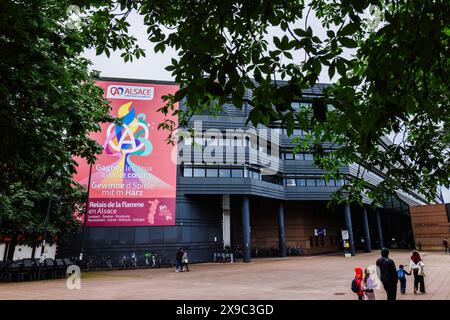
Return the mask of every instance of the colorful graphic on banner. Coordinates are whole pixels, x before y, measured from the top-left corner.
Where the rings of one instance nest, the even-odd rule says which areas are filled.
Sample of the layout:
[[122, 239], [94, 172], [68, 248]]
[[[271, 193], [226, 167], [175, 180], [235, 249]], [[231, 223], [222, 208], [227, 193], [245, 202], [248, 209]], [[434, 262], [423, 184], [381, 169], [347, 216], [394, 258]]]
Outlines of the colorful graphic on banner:
[[[167, 144], [166, 139], [169, 131], [158, 130], [158, 124], [169, 118], [177, 123], [176, 117], [167, 117], [156, 111], [163, 105], [162, 96], [170, 93], [174, 94], [179, 88], [174, 85], [100, 81], [96, 83], [105, 90], [105, 94], [112, 107], [111, 115], [124, 119], [120, 126], [113, 123], [101, 125], [101, 132], [94, 133], [90, 136], [103, 146], [103, 152], [92, 167], [86, 226], [92, 227], [101, 226], [152, 226], [175, 225], [176, 180], [176, 145]], [[75, 179], [82, 184], [88, 185], [90, 167], [82, 159], [76, 159], [79, 164], [78, 171]]]

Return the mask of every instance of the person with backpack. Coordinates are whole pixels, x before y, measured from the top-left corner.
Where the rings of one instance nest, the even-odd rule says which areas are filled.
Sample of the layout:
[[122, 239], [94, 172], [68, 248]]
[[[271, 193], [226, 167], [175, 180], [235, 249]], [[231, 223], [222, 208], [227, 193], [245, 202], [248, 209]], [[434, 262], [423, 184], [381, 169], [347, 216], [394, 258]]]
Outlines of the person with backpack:
[[397, 271], [398, 279], [400, 283], [400, 292], [403, 296], [405, 294], [406, 290], [406, 275], [411, 275], [411, 273], [406, 271], [404, 268], [404, 265], [399, 265], [399, 269]]
[[397, 285], [398, 279], [397, 270], [394, 261], [388, 257], [389, 255], [389, 250], [384, 247], [381, 251], [381, 257], [376, 261], [376, 265], [380, 271], [380, 279], [383, 284], [385, 290], [387, 294], [387, 300], [396, 300], [397, 290]]
[[363, 292], [361, 289], [361, 284], [363, 276], [362, 275], [363, 272], [361, 268], [357, 267], [355, 269], [355, 278], [352, 280], [351, 289], [356, 295], [357, 293], [358, 300], [363, 300]]

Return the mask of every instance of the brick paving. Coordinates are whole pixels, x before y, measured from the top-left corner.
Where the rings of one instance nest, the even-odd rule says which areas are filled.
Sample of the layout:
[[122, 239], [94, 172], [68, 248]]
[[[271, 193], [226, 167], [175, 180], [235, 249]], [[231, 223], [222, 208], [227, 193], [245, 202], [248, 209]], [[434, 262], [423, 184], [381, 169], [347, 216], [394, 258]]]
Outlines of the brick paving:
[[[354, 275], [353, 270], [355, 266], [365, 267], [374, 264], [379, 255], [378, 250], [368, 254], [360, 254], [351, 258], [344, 258], [341, 254], [319, 256], [279, 258], [255, 259], [250, 263], [219, 264], [207, 263], [191, 265], [190, 272], [177, 273], [167, 268], [155, 269], [122, 270], [82, 273], [81, 290], [68, 290], [63, 279], [16, 283], [0, 283], [1, 299], [119, 299], [179, 299], [183, 300], [210, 299], [226, 300], [231, 299], [266, 299], [355, 300], [355, 296], [349, 288]], [[407, 278], [407, 294], [398, 296], [399, 300], [424, 299], [443, 299], [450, 300], [450, 255], [438, 252], [426, 252], [422, 254], [425, 265], [427, 294], [415, 296], [412, 291], [413, 276]], [[397, 266], [401, 264], [408, 265], [410, 252], [397, 250], [390, 253]], [[385, 299], [384, 290], [376, 290], [376, 299]]]

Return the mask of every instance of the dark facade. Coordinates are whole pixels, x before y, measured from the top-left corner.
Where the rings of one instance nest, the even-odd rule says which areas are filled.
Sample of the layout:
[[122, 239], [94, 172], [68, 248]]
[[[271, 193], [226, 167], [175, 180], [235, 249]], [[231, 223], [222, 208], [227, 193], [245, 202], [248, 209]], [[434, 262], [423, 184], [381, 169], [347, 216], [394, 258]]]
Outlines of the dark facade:
[[[344, 206], [329, 209], [326, 205], [333, 192], [339, 189], [345, 181], [324, 180], [324, 173], [313, 165], [312, 154], [293, 154], [291, 141], [284, 129], [274, 124], [267, 144], [260, 146], [260, 138], [253, 140], [245, 134], [241, 140], [234, 135], [229, 142], [225, 137], [226, 130], [249, 130], [254, 129], [244, 123], [251, 107], [248, 103], [240, 109], [228, 104], [217, 117], [208, 114], [193, 116], [190, 124], [193, 128], [201, 120], [201, 132], [209, 131], [214, 132], [199, 139], [200, 143], [196, 144], [196, 139], [182, 138], [178, 145], [191, 147], [179, 151], [179, 156], [184, 161], [177, 166], [177, 192], [176, 225], [164, 227], [113, 227], [87, 228], [83, 234], [60, 240], [58, 256], [78, 257], [83, 241], [85, 255], [99, 259], [103, 257], [118, 257], [134, 253], [141, 257], [145, 252], [155, 252], [173, 261], [177, 248], [184, 247], [189, 249], [191, 262], [212, 261], [214, 252], [229, 246], [235, 253], [242, 254], [245, 262], [251, 257], [274, 255], [283, 256], [293, 254], [317, 254], [342, 250], [341, 229], [353, 230], [353, 244], [355, 249], [367, 251], [384, 245], [391, 247], [413, 247], [413, 243], [409, 213], [409, 205], [420, 204], [419, 195], [407, 195], [391, 204], [375, 210], [370, 207]], [[294, 107], [300, 107], [321, 94], [324, 85], [319, 85], [302, 93], [305, 100], [296, 103]], [[255, 153], [252, 148], [267, 154], [272, 154], [270, 169], [254, 160]], [[215, 148], [214, 160], [218, 159], [218, 147], [223, 150], [222, 161], [204, 161], [205, 149], [208, 145]], [[341, 172], [351, 175], [356, 173], [355, 167], [341, 167]], [[370, 173], [365, 178], [374, 181], [383, 178], [378, 174]], [[223, 134], [224, 140], [215, 141], [214, 130]], [[233, 162], [225, 161], [226, 155], [232, 154]], [[301, 130], [296, 129], [293, 135], [302, 135]], [[202, 157], [195, 154], [196, 150], [201, 150]]]

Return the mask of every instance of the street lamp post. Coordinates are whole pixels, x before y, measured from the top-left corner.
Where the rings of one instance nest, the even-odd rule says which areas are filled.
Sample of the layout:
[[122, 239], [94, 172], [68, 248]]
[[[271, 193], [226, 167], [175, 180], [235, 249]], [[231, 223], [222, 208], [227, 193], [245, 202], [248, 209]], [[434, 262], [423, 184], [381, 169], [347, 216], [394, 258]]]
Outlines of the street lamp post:
[[88, 212], [89, 198], [91, 182], [92, 166], [92, 164], [90, 164], [89, 174], [88, 181], [87, 194], [87, 198], [85, 212], [83, 222], [82, 240], [81, 243], [81, 249], [80, 253], [79, 260], [82, 261], [84, 252], [85, 232], [87, 219]]
[[46, 214], [44, 224], [44, 231], [43, 240], [40, 259], [39, 263], [38, 274], [38, 279], [41, 279], [41, 272], [42, 264], [44, 263], [45, 259], [45, 249], [47, 237], [49, 218], [49, 217], [51, 209], [52, 199], [55, 183], [55, 178], [52, 174], [52, 180], [50, 192]]

